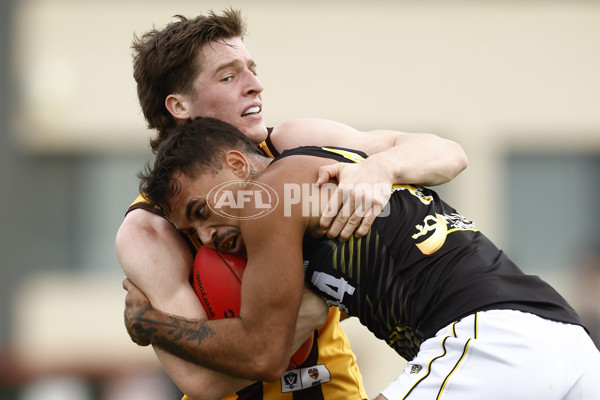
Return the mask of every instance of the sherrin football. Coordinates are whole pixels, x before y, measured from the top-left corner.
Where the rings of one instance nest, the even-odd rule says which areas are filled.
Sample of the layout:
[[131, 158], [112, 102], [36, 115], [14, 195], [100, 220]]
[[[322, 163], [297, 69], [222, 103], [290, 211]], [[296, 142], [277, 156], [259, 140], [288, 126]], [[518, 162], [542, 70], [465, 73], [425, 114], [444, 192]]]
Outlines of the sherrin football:
[[[202, 245], [198, 250], [195, 259], [193, 269], [193, 287], [207, 314], [209, 319], [219, 319], [239, 316], [241, 301], [241, 282], [246, 263], [245, 258], [230, 254], [222, 253]], [[288, 370], [296, 368], [305, 361], [312, 348], [314, 339], [311, 335], [291, 357]]]

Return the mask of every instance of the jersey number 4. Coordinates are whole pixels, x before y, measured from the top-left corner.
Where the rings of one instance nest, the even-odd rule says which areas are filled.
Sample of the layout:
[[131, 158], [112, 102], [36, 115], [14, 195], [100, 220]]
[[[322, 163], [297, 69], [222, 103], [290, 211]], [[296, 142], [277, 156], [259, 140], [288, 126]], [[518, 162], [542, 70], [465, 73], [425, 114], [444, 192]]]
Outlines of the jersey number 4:
[[356, 289], [351, 285], [342, 277], [337, 278], [331, 275], [321, 272], [314, 271], [312, 275], [311, 282], [317, 290], [319, 290], [326, 299], [327, 304], [330, 306], [338, 306], [342, 311], [347, 309], [343, 302], [345, 294], [352, 295]]

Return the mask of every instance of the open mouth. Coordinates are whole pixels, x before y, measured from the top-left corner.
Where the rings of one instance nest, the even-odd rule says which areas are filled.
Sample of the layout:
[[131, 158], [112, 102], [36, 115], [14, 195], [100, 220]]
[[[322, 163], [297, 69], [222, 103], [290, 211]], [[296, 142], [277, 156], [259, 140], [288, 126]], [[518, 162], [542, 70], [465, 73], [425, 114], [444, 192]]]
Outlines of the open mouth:
[[249, 108], [242, 114], [242, 117], [253, 115], [260, 113], [261, 109], [259, 106], [253, 106]]
[[219, 243], [218, 250], [224, 253], [236, 253], [238, 245], [238, 235], [234, 235], [230, 237], [230, 238]]

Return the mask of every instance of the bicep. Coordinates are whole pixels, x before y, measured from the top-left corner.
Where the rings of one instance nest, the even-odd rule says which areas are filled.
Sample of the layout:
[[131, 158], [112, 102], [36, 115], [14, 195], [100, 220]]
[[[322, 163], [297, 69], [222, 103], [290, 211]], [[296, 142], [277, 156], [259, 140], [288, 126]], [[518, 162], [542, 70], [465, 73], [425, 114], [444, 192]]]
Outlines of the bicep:
[[247, 250], [248, 262], [242, 280], [242, 300], [240, 316], [248, 328], [267, 333], [272, 340], [277, 340], [276, 346], [290, 346], [295, 329], [304, 283], [304, 274], [302, 252], [302, 240], [305, 228], [301, 217], [284, 216], [282, 207], [267, 215], [253, 220], [242, 221], [241, 228]]
[[193, 256], [187, 244], [176, 229], [167, 221], [163, 218], [142, 210], [136, 210], [129, 213], [118, 232], [116, 242], [117, 255], [124, 271], [128, 278], [145, 293], [154, 308], [169, 313], [189, 318], [206, 318], [205, 312], [190, 283], [189, 279], [193, 262]]
[[274, 128], [271, 139], [275, 147], [279, 152], [301, 146], [332, 146], [345, 147], [362, 151], [368, 154], [374, 154], [394, 146], [397, 140], [406, 134], [402, 132], [387, 130], [375, 130], [367, 132], [362, 132], [347, 125], [329, 120], [304, 118], [287, 121]]

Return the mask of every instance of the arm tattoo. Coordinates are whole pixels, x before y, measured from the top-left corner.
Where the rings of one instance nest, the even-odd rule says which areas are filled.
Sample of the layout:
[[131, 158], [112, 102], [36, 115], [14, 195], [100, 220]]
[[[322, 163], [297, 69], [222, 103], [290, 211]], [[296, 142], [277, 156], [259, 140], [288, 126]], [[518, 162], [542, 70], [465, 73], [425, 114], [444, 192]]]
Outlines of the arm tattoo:
[[[207, 337], [215, 335], [215, 332], [203, 321], [189, 320], [148, 308], [142, 308], [136, 317], [136, 321], [133, 326], [137, 336], [170, 353], [181, 358], [194, 363], [200, 364], [198, 356], [191, 350], [196, 346], [200, 345]], [[157, 313], [157, 318], [153, 318], [153, 313]]]

